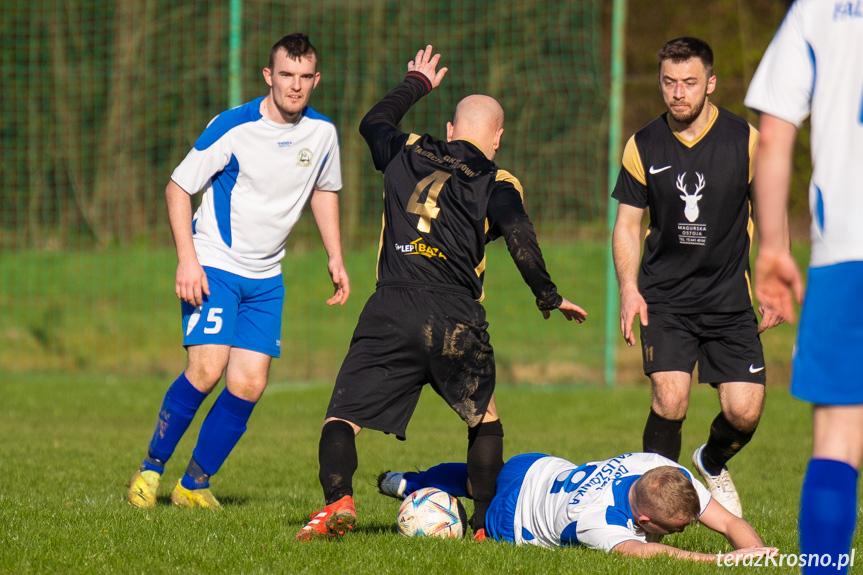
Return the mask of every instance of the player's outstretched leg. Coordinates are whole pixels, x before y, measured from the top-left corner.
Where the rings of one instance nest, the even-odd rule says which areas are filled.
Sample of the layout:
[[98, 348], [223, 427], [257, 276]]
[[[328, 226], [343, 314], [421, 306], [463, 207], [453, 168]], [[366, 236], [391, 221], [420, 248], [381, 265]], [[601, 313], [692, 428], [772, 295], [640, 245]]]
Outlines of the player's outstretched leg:
[[310, 515], [310, 520], [299, 532], [295, 538], [298, 542], [314, 539], [330, 539], [344, 534], [353, 529], [356, 523], [356, 509], [352, 496], [352, 479], [358, 464], [354, 429], [351, 424], [341, 420], [330, 420], [323, 426], [319, 446], [319, 478], [327, 505], [321, 510]]
[[407, 491], [407, 475], [417, 475], [417, 473], [407, 472], [394, 472], [389, 470], [379, 474], [377, 478], [377, 484], [379, 493], [400, 500], [402, 500], [409, 495], [412, 491]]
[[153, 508], [156, 504], [156, 495], [165, 464], [171, 456], [207, 394], [197, 390], [182, 373], [173, 383], [167, 391], [160, 409], [159, 416], [148, 450], [148, 454], [130, 482], [126, 500], [131, 506], [143, 508]]
[[442, 463], [425, 471], [411, 472], [397, 472], [387, 471], [380, 474], [377, 481], [379, 493], [401, 500], [421, 488], [432, 487], [442, 490], [456, 497], [472, 498], [467, 485], [467, 463]]

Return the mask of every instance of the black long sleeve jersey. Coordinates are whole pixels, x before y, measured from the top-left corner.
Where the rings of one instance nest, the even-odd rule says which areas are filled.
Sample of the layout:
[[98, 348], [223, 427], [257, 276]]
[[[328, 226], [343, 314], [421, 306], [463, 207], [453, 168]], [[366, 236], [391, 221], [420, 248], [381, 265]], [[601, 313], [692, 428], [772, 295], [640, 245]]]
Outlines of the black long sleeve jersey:
[[468, 140], [443, 141], [428, 135], [407, 134], [397, 129], [396, 125], [416, 102], [431, 91], [431, 86], [424, 74], [409, 72], [402, 83], [388, 94], [366, 114], [360, 125], [360, 132], [370, 148], [375, 168], [384, 173], [384, 212], [377, 271], [378, 285], [394, 284], [415, 285], [465, 292], [478, 300], [482, 300], [486, 243], [502, 236], [518, 269], [535, 296], [540, 310], [556, 309], [562, 301], [547, 271], [531, 222], [524, 210], [521, 185], [517, 179], [487, 158], [479, 147]]

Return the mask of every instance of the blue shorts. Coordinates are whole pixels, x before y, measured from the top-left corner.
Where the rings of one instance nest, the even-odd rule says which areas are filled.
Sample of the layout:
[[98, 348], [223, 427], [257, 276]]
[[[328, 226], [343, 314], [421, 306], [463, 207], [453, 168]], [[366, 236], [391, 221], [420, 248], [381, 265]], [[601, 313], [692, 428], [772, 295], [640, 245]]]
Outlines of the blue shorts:
[[806, 296], [801, 315], [792, 368], [791, 394], [798, 398], [817, 405], [863, 405], [863, 372], [860, 367], [860, 359], [863, 355], [863, 323], [855, 311], [863, 292], [863, 262], [856, 261], [809, 269]]
[[538, 460], [549, 456], [541, 453], [530, 453], [514, 456], [508, 460], [499, 473], [496, 486], [496, 494], [491, 503], [486, 515], [486, 529], [489, 536], [496, 540], [515, 543], [514, 521], [518, 498], [528, 469]]
[[281, 275], [263, 279], [251, 279], [210, 267], [204, 267], [208, 280], [210, 295], [204, 297], [204, 305], [195, 307], [185, 302], [181, 304], [184, 335], [183, 346], [214, 344], [232, 346], [262, 353], [276, 358], [280, 356], [282, 310], [285, 292]]

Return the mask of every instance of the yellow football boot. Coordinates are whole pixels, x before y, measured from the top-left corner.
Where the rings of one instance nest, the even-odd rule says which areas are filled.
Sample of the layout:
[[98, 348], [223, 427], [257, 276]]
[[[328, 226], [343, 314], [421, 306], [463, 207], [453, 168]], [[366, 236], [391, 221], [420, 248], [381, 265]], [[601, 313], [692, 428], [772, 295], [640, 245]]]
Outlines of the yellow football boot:
[[220, 504], [212, 494], [209, 489], [201, 489], [191, 490], [184, 488], [179, 480], [170, 497], [173, 504], [182, 507], [193, 508], [197, 507], [217, 510], [222, 508]]
[[151, 509], [156, 506], [157, 496], [157, 491], [159, 486], [161, 475], [155, 471], [149, 470], [140, 471], [139, 469], [135, 474], [128, 485], [129, 490], [125, 499], [131, 506], [141, 508]]

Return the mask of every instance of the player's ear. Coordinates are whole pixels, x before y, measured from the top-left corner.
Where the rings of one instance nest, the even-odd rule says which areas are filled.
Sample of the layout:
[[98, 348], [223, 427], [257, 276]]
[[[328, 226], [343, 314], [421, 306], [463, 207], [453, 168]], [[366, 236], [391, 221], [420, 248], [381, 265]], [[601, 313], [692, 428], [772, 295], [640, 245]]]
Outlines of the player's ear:
[[272, 72], [269, 68], [265, 67], [262, 71], [263, 76], [268, 86], [272, 87]]
[[496, 132], [494, 139], [493, 148], [495, 151], [499, 148], [502, 135], [505, 129], [501, 128]]
[[707, 95], [711, 94], [715, 90], [716, 86], [717, 79], [715, 75], [713, 75], [708, 79], [707, 86]]
[[451, 122], [447, 122], [446, 129], [446, 138], [449, 143], [450, 141], [451, 143], [453, 134], [454, 128], [453, 124]]
[[314, 90], [317, 86], [319, 82], [321, 77], [321, 73], [316, 71], [315, 75], [312, 89]]

